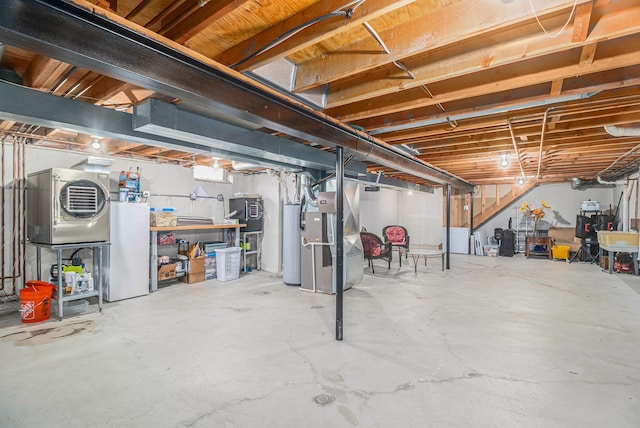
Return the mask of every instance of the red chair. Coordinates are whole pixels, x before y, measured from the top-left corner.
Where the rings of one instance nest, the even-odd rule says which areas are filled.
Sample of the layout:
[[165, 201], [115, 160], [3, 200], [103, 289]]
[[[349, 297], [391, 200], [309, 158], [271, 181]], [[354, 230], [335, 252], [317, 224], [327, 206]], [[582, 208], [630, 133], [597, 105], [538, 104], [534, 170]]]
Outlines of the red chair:
[[392, 247], [390, 242], [384, 243], [380, 237], [372, 233], [366, 232], [361, 232], [360, 236], [363, 246], [364, 256], [368, 261], [368, 263], [371, 268], [373, 273], [375, 274], [374, 266], [372, 261], [375, 259], [382, 259], [388, 262], [388, 269], [390, 269], [390, 265], [392, 258]]
[[399, 250], [399, 262], [401, 267], [401, 258], [402, 253], [403, 251], [407, 259], [407, 253], [409, 250], [409, 240], [410, 238], [407, 230], [405, 227], [398, 225], [389, 225], [384, 227], [382, 232], [383, 236], [385, 242], [390, 242], [392, 246]]

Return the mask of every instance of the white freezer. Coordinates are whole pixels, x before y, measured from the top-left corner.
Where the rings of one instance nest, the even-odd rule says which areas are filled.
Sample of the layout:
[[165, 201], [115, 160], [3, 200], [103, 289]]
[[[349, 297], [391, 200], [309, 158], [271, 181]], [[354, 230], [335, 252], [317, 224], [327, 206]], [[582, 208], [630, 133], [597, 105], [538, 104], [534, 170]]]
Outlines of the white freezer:
[[110, 246], [105, 249], [108, 280], [108, 287], [104, 288], [103, 296], [105, 300], [110, 302], [149, 294], [149, 262], [150, 244], [149, 240], [150, 214], [149, 204], [143, 203], [111, 202], [110, 215]]

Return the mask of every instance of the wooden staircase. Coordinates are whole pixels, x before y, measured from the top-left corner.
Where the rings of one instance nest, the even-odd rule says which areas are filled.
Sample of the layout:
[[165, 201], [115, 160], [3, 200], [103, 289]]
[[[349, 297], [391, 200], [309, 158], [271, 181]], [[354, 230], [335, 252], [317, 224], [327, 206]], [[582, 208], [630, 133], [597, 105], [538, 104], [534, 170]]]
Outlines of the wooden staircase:
[[478, 186], [472, 200], [470, 194], [461, 194], [453, 193], [452, 198], [451, 213], [452, 227], [469, 227], [470, 215], [471, 210], [469, 208], [472, 202], [474, 210], [473, 226], [475, 230], [480, 227], [485, 223], [503, 210], [509, 207], [517, 200], [537, 186], [538, 185], [534, 182], [522, 185], [500, 184]]

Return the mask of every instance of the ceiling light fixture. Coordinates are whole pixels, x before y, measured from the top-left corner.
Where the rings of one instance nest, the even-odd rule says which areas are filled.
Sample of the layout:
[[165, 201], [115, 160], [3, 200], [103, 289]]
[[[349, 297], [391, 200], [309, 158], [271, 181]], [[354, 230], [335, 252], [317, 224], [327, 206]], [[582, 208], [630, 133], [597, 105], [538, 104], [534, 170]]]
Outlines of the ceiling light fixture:
[[517, 185], [523, 185], [525, 182], [525, 177], [521, 176], [517, 177], [516, 181]]
[[99, 140], [99, 139], [94, 137], [92, 143], [91, 141], [91, 145], [92, 149], [97, 150], [98, 150], [101, 148], [101, 144]]
[[502, 168], [506, 168], [509, 164], [509, 162], [507, 158], [508, 154], [506, 152], [501, 154], [501, 158], [499, 164]]

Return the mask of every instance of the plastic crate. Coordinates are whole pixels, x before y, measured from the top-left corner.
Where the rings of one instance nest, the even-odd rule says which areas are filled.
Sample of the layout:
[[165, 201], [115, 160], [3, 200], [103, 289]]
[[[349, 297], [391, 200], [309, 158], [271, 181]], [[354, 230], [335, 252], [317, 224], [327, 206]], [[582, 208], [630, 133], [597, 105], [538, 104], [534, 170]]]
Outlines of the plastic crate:
[[227, 281], [236, 279], [239, 277], [240, 269], [240, 263], [241, 249], [238, 247], [232, 247], [230, 248], [224, 248], [216, 249], [216, 257], [217, 279], [220, 281]]
[[553, 246], [552, 249], [552, 255], [553, 259], [563, 259], [568, 261], [569, 257], [570, 250], [570, 246], [566, 246], [560, 245], [558, 246]]

